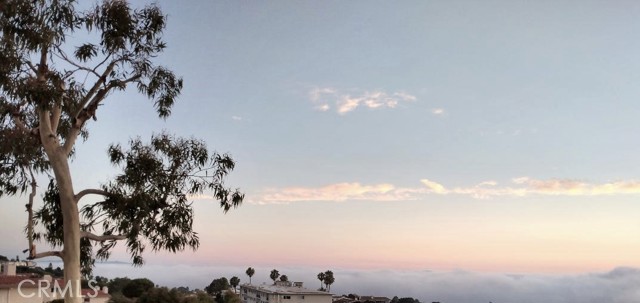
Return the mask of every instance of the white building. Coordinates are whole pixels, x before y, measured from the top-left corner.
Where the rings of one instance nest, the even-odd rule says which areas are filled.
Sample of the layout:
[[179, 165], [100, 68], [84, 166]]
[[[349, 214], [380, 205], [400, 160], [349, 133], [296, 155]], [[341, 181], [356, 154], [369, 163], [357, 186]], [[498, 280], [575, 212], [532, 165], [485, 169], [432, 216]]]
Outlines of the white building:
[[[16, 274], [16, 262], [5, 262], [0, 264], [0, 303], [43, 303], [62, 298], [59, 292], [64, 289], [63, 280], [54, 280], [51, 276], [47, 275], [41, 278], [33, 275], [20, 275]], [[111, 298], [106, 287], [100, 290], [82, 289], [83, 303], [107, 303]]]
[[258, 285], [244, 284], [240, 286], [240, 293], [243, 303], [332, 303], [332, 295], [327, 292], [307, 289], [303, 287], [303, 282], [289, 282], [277, 281], [275, 285]]

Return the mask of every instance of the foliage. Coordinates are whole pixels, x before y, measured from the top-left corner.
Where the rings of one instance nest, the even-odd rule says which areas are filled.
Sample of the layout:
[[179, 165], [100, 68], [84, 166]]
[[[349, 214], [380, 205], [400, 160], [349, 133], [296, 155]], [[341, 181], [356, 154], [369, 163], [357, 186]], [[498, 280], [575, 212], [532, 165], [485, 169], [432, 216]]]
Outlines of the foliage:
[[248, 267], [245, 273], [249, 276], [249, 280], [250, 278], [249, 284], [251, 284], [251, 279], [252, 277], [255, 273], [255, 269], [251, 267]]
[[160, 288], [153, 288], [144, 293], [138, 298], [137, 303], [179, 303], [182, 301], [182, 297], [179, 292], [174, 290], [170, 290], [164, 286]]
[[235, 293], [238, 284], [239, 286], [240, 280], [237, 276], [233, 276], [229, 281], [231, 287], [233, 287]]
[[107, 302], [112, 303], [135, 303], [136, 301], [136, 299], [134, 299], [128, 298], [123, 295], [120, 293], [111, 293], [110, 291], [111, 297], [111, 299]]
[[327, 275], [323, 272], [319, 272], [321, 273], [318, 273], [317, 277], [320, 281], [321, 282], [321, 286], [319, 290], [322, 291], [326, 290], [323, 287], [326, 276]]
[[122, 290], [122, 294], [129, 298], [135, 298], [139, 297], [144, 293], [148, 291], [153, 288], [155, 284], [151, 280], [144, 278], [140, 278], [138, 279], [134, 279], [130, 281], [126, 284]]
[[280, 275], [278, 270], [274, 269], [270, 272], [270, 277], [274, 282], [275, 285], [275, 282], [278, 278]]
[[[26, 230], [29, 240], [43, 240], [55, 248], [62, 246], [66, 254], [56, 251], [38, 256], [30, 243], [30, 258], [45, 256], [63, 256], [67, 273], [65, 279], [79, 279], [78, 261], [81, 260], [82, 273], [89, 277], [96, 258], [107, 259], [117, 240], [124, 240], [134, 266], [143, 264], [143, 253], [147, 242], [152, 250], [180, 251], [186, 248], [196, 249], [200, 242], [192, 228], [192, 209], [187, 197], [211, 190], [225, 212], [241, 203], [244, 196], [238, 191], [225, 187], [223, 180], [236, 164], [229, 156], [208, 152], [203, 142], [195, 139], [183, 139], [164, 134], [155, 135], [147, 145], [139, 139], [132, 140], [130, 149], [113, 144], [109, 149], [109, 156], [112, 163], [122, 169], [122, 173], [98, 189], [73, 193], [72, 176], [68, 163], [75, 151], [76, 140], [89, 138], [88, 121], [97, 117], [98, 108], [106, 103], [107, 97], [132, 86], [151, 100], [159, 118], [167, 118], [183, 87], [182, 79], [168, 69], [152, 62], [167, 47], [162, 37], [167, 18], [155, 3], [139, 9], [132, 9], [127, 1], [104, 0], [83, 11], [78, 10], [74, 0], [39, 0], [35, 1], [0, 1], [0, 143], [0, 185], [0, 197], [24, 193], [31, 187], [35, 194], [35, 175], [50, 176], [42, 208], [36, 211]], [[83, 205], [79, 219], [75, 214], [79, 200], [89, 194], [100, 195], [105, 199]], [[43, 228], [38, 232], [32, 232], [32, 223]], [[80, 226], [81, 233], [68, 231]], [[71, 36], [86, 40], [66, 39]], [[64, 220], [72, 220], [70, 224], [62, 224]]]
[[205, 287], [205, 291], [209, 294], [211, 295], [215, 295], [220, 293], [225, 290], [229, 289], [230, 284], [226, 277], [220, 277], [222, 278], [215, 279], [208, 285], [210, 286]]
[[108, 287], [111, 294], [118, 293], [122, 293], [122, 291], [127, 284], [132, 280], [127, 277], [117, 277], [115, 278], [110, 280], [107, 284]]
[[241, 303], [243, 302], [239, 295], [238, 295], [234, 293], [226, 293], [224, 296], [224, 298], [223, 303]]
[[214, 303], [214, 299], [209, 295], [207, 293], [201, 292], [196, 292], [195, 295], [186, 296], [185, 295], [183, 301], [180, 303]]
[[330, 290], [331, 285], [335, 282], [335, 279], [332, 271], [330, 270], [328, 270], [324, 272], [324, 280], [323, 280], [326, 286], [327, 291], [331, 291]]
[[281, 275], [279, 280], [285, 282], [289, 281], [288, 276], [286, 275]]

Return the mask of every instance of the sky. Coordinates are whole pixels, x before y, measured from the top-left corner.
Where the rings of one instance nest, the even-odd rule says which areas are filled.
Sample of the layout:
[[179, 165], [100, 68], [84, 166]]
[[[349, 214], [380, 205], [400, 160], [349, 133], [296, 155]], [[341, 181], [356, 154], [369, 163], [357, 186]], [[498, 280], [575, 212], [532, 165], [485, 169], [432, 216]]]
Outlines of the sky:
[[[78, 147], [72, 167], [75, 190], [98, 187], [117, 174], [105, 155], [108, 144], [164, 131], [205, 140], [212, 151], [229, 152], [238, 163], [227, 182], [246, 193], [245, 204], [225, 215], [206, 194], [194, 200], [195, 228], [203, 243], [197, 252], [146, 254], [148, 267], [169, 265], [190, 268], [236, 268], [243, 279], [245, 267], [280, 268], [309, 272], [311, 282], [319, 270], [334, 269], [337, 289], [348, 293], [350, 289], [375, 290], [381, 274], [402, 282], [412, 278], [433, 282], [429, 287], [406, 283], [422, 290], [449, 291], [449, 300], [468, 302], [455, 294], [479, 294], [467, 285], [485, 285], [486, 296], [526, 302], [542, 289], [563, 302], [589, 302], [568, 293], [576, 289], [623, 289], [639, 278], [640, 218], [640, 139], [640, 85], [640, 3], [633, 1], [295, 1], [157, 1], [169, 18], [165, 36], [168, 48], [156, 61], [183, 76], [185, 88], [169, 119], [158, 119], [150, 101], [132, 91], [112, 95], [89, 125], [90, 139]], [[0, 254], [13, 256], [27, 246], [21, 231], [26, 220], [24, 197], [2, 198]], [[129, 256], [118, 251], [111, 259], [126, 262]], [[629, 297], [640, 300], [640, 293], [619, 291]], [[136, 276], [138, 268], [115, 271]], [[367, 277], [356, 281], [357, 272]]]

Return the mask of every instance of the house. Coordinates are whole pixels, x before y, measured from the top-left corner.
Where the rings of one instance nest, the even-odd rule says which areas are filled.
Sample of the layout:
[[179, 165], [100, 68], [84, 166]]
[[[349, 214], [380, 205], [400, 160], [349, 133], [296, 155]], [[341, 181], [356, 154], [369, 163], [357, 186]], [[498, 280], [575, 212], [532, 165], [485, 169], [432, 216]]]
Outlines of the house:
[[[29, 274], [25, 275], [20, 275], [16, 274], [16, 262], [4, 262], [0, 264], [0, 303], [45, 303], [56, 299], [60, 299], [63, 297], [61, 293], [65, 289], [63, 280], [59, 279], [54, 279], [48, 275], [41, 277]], [[105, 287], [102, 289], [82, 289], [83, 303], [107, 303], [111, 297], [108, 293], [108, 289]]]
[[276, 281], [275, 285], [265, 285], [267, 284], [258, 285], [244, 284], [240, 286], [240, 293], [243, 303], [332, 303], [332, 295], [328, 292], [307, 289], [303, 287], [303, 282]]

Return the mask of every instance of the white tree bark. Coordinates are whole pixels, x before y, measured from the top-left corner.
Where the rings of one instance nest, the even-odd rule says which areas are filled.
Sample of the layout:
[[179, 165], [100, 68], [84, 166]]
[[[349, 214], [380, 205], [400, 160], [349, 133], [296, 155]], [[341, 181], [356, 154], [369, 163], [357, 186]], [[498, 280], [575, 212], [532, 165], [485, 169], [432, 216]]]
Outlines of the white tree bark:
[[82, 303], [82, 298], [80, 289], [81, 285], [80, 258], [80, 216], [74, 193], [72, 180], [70, 171], [67, 154], [63, 148], [59, 144], [57, 135], [52, 130], [49, 110], [39, 109], [40, 137], [54, 174], [59, 191], [61, 207], [63, 219], [63, 249], [61, 253], [64, 266], [64, 280], [70, 287], [71, 291], [65, 294], [65, 303]]

